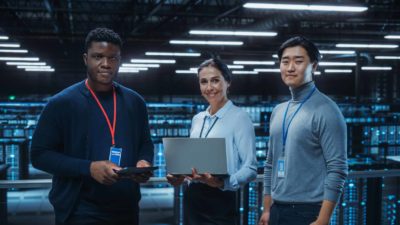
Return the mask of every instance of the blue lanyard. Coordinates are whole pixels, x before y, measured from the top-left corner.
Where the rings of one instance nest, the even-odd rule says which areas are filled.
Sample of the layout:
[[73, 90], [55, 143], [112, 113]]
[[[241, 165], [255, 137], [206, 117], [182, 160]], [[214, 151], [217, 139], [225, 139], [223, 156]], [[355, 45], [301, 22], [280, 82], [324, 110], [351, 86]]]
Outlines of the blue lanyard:
[[[218, 119], [218, 117], [216, 117], [216, 118], [211, 126], [208, 130], [206, 134], [205, 133], [205, 137], [206, 139], [208, 135], [216, 123]], [[203, 122], [200, 134], [200, 139], [202, 136], [202, 135], [205, 123], [207, 116], [205, 116]]]
[[289, 128], [291, 124], [291, 123], [296, 115], [299, 111], [300, 109], [303, 105], [312, 95], [316, 89], [316, 87], [313, 88], [313, 89], [308, 95], [301, 103], [293, 115], [290, 119], [287, 127], [285, 131], [285, 122], [286, 118], [290, 103], [290, 101], [289, 101], [286, 109], [285, 112], [282, 125], [282, 138], [283, 150], [282, 155], [284, 155], [285, 151], [285, 146], [288, 133]]

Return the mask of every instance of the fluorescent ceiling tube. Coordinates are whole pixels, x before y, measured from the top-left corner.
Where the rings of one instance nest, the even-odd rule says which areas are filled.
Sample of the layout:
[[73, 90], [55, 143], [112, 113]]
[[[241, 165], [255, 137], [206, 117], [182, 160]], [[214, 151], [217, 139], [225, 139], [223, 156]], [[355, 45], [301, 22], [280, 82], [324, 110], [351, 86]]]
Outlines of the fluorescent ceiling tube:
[[272, 57], [274, 58], [278, 58], [278, 55], [277, 54], [273, 54]]
[[320, 71], [316, 71], [315, 70], [314, 75], [321, 75], [321, 72]]
[[[245, 67], [242, 65], [228, 65], [226, 66], [230, 69], [242, 69]], [[190, 70], [195, 70], [196, 71], [199, 69], [195, 67], [191, 67], [193, 68], [190, 68]]]
[[197, 74], [197, 71], [195, 70], [176, 70], [174, 71], [178, 74]]
[[0, 47], [4, 47], [15, 48], [19, 48], [20, 46], [20, 44], [12, 43], [0, 43]]
[[8, 40], [10, 38], [7, 36], [0, 36], [0, 40]]
[[262, 3], [247, 3], [242, 6], [246, 8], [263, 9], [268, 9], [289, 10], [298, 10], [319, 11], [327, 11], [348, 12], [360, 12], [365, 11], [369, 8], [365, 7], [351, 6], [342, 6], [318, 5], [296, 4], [284, 4]]
[[275, 36], [278, 34], [275, 32], [266, 32], [248, 31], [227, 31], [209, 30], [192, 30], [188, 32], [190, 33], [188, 34], [199, 35], [214, 35], [233, 36]]
[[176, 62], [176, 60], [168, 60], [152, 59], [133, 59], [132, 58], [131, 63], [154, 63], [158, 64], [156, 63], [163, 64], [175, 64]]
[[39, 61], [39, 58], [35, 57], [0, 57], [0, 61]]
[[355, 54], [355, 51], [353, 50], [342, 50], [344, 51], [340, 50], [320, 50], [319, 52], [322, 54]]
[[243, 45], [243, 42], [239, 41], [213, 41], [195, 40], [170, 40], [169, 44], [184, 44], [201, 45], [225, 45], [238, 46]]
[[250, 65], [273, 65], [276, 63], [272, 61], [245, 61], [241, 60], [239, 61], [233, 61], [233, 64], [237, 64]]
[[352, 70], [350, 69], [325, 69], [324, 72], [327, 73], [352, 73]]
[[24, 49], [0, 49], [0, 52], [7, 53], [28, 53], [28, 51]]
[[234, 71], [236, 70], [232, 71], [232, 74], [258, 74], [258, 72], [256, 71]]
[[393, 60], [400, 59], [400, 56], [375, 56], [375, 59], [386, 59]]
[[198, 57], [202, 55], [199, 53], [193, 53], [177, 52], [146, 52], [145, 55], [154, 56], [175, 56], [192, 57]]
[[120, 66], [119, 71], [124, 70], [138, 70], [141, 71], [139, 70], [147, 71], [148, 69], [149, 68], [141, 67], [121, 67]]
[[119, 73], [139, 73], [139, 70], [130, 70], [128, 71], [119, 71]]
[[383, 38], [390, 39], [400, 39], [400, 35], [387, 35]]
[[341, 48], [398, 48], [398, 45], [388, 44], [336, 44], [336, 47]]
[[17, 67], [18, 69], [33, 68], [42, 68], [51, 69], [51, 66], [47, 66], [33, 65], [18, 65]]
[[270, 68], [257, 68], [255, 69], [254, 70], [254, 71], [259, 72], [265, 72], [276, 73], [280, 73], [280, 69]]
[[368, 66], [364, 66], [366, 67], [361, 67], [362, 70], [383, 70], [385, 71], [392, 70], [392, 67], [378, 67]]
[[226, 66], [230, 69], [242, 69], [245, 67], [242, 65], [228, 65]]
[[319, 62], [318, 65], [321, 66], [355, 66], [358, 65], [354, 62]]
[[48, 69], [50, 68], [26, 68], [25, 71], [29, 71], [42, 72], [53, 72], [56, 71], [52, 68]]
[[161, 66], [158, 64], [136, 64], [124, 63], [123, 65], [122, 63], [122, 67], [139, 67], [154, 68], [158, 68]]
[[40, 66], [44, 66], [47, 64], [44, 62], [6, 62], [6, 65], [35, 65]]

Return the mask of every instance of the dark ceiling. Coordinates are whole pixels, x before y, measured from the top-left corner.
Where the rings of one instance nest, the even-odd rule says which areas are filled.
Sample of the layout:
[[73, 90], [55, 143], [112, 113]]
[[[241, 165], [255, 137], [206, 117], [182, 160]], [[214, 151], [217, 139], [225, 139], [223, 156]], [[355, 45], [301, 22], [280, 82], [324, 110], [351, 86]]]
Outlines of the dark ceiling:
[[[28, 56], [36, 56], [56, 70], [52, 73], [29, 73], [7, 65], [0, 61], [0, 94], [52, 94], [85, 77], [85, 68], [82, 60], [83, 42], [88, 31], [96, 27], [108, 27], [120, 34], [124, 42], [122, 63], [127, 63], [133, 58], [151, 58], [162, 59], [171, 57], [144, 56], [146, 51], [191, 52], [198, 52], [203, 55], [194, 58], [174, 57], [176, 64], [162, 65], [157, 69], [151, 69], [135, 74], [121, 74], [119, 80], [126, 85], [135, 89], [145, 95], [198, 94], [195, 74], [175, 74], [176, 69], [186, 70], [197, 65], [209, 57], [218, 55], [229, 65], [234, 60], [276, 60], [272, 56], [283, 41], [295, 35], [303, 35], [316, 42], [319, 48], [325, 50], [345, 50], [334, 47], [336, 43], [399, 44], [400, 40], [389, 40], [384, 38], [385, 34], [400, 34], [400, 2], [395, 0], [333, 1], [290, 1], [286, 3], [307, 4], [352, 5], [368, 7], [368, 11], [352, 13], [248, 9], [242, 6], [247, 2], [261, 2], [254, 1], [215, 0], [211, 1], [165, 0], [145, 0], [141, 1], [123, 0], [114, 1], [110, 0], [1, 0], [0, 5], [0, 35], [10, 36], [9, 42], [21, 43], [21, 48], [29, 50]], [[376, 79], [372, 77], [378, 73], [397, 85], [395, 74], [399, 74], [399, 60], [374, 60], [375, 55], [400, 55], [399, 47], [392, 49], [356, 49], [359, 56], [351, 55], [323, 55], [325, 61], [358, 62], [358, 68], [365, 65], [392, 66], [393, 70], [386, 72], [374, 72], [360, 71], [353, 67], [351, 74], [323, 74], [316, 78], [324, 90], [331, 94], [340, 95], [369, 94]], [[246, 94], [271, 95], [288, 93], [281, 83], [278, 73], [260, 73], [256, 75], [235, 75], [231, 94]], [[193, 29], [263, 31], [273, 31], [279, 33], [274, 37], [195, 36], [188, 33]], [[172, 45], [168, 42], [172, 39], [219, 40], [233, 40], [245, 42], [242, 46], [226, 46]], [[255, 66], [246, 66], [243, 70], [252, 70]], [[278, 68], [270, 65], [264, 68]], [[1, 52], [1, 56], [11, 56]], [[279, 3], [283, 1], [267, 1]]]

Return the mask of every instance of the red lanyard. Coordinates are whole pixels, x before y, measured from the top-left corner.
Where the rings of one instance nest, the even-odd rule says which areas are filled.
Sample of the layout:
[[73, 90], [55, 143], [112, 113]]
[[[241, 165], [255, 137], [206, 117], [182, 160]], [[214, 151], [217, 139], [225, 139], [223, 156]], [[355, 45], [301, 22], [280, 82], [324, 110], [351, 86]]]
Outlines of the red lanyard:
[[116, 108], [116, 93], [114, 85], [113, 87], [113, 107], [114, 111], [113, 116], [113, 125], [112, 127], [110, 121], [106, 112], [102, 106], [96, 95], [93, 90], [92, 90], [88, 84], [88, 82], [86, 78], [85, 84], [88, 89], [97, 103], [103, 114], [105, 118], [109, 128], [111, 134], [112, 140], [112, 146], [115, 146], [115, 136], [116, 118], [117, 113]]

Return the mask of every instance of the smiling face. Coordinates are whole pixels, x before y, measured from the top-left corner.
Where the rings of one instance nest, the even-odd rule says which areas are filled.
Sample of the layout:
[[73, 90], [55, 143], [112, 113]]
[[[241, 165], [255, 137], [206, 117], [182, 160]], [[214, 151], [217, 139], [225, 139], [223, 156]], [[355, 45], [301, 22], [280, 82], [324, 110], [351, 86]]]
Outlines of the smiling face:
[[88, 84], [96, 91], [103, 91], [108, 90], [112, 87], [112, 83], [117, 74], [119, 68], [120, 62], [120, 46], [107, 42], [92, 42], [86, 53], [83, 56], [84, 61], [87, 68]]
[[207, 100], [210, 105], [219, 105], [222, 103], [227, 101], [227, 90], [230, 85], [224, 78], [221, 73], [218, 69], [212, 66], [208, 66], [201, 69], [199, 73], [199, 79], [200, 89], [203, 97]]
[[288, 47], [283, 51], [282, 56], [280, 63], [281, 78], [286, 85], [292, 88], [296, 88], [308, 82], [312, 81], [312, 73], [317, 69], [317, 63], [311, 62], [306, 50], [301, 46], [295, 46], [293, 47]]

